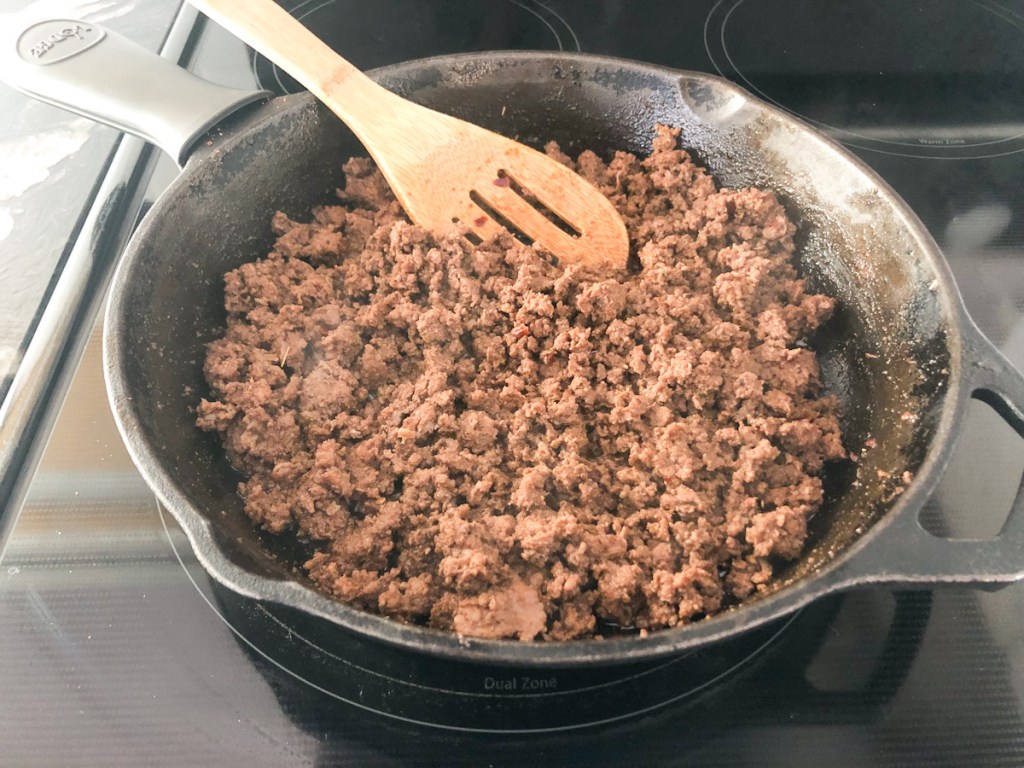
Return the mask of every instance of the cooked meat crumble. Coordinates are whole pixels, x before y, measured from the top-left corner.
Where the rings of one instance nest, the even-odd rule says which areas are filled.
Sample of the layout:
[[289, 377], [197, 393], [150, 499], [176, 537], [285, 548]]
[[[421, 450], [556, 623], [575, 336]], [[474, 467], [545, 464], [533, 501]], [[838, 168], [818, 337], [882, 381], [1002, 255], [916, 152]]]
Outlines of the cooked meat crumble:
[[773, 194], [756, 189], [723, 189], [678, 146], [679, 131], [660, 126], [649, 158], [618, 152], [609, 164], [587, 151], [574, 162], [552, 146], [547, 150], [597, 185], [623, 214], [640, 268], [604, 274], [565, 264], [506, 235], [473, 247], [456, 228], [440, 240], [408, 222], [381, 176], [365, 158], [347, 161], [340, 205], [317, 208], [308, 224], [275, 215], [276, 244], [269, 255], [226, 275], [227, 332], [209, 346], [204, 370], [212, 392], [199, 408], [198, 426], [221, 433], [230, 461], [246, 477], [239, 487], [249, 516], [272, 533], [294, 528], [317, 549], [304, 568], [324, 592], [362, 609], [475, 637], [564, 640], [602, 634], [610, 628], [656, 630], [701, 619], [766, 587], [777, 563], [800, 555], [809, 519], [822, 502], [822, 464], [843, 457], [835, 398], [822, 395], [816, 355], [801, 342], [833, 312], [833, 299], [807, 293], [792, 264], [794, 226]]

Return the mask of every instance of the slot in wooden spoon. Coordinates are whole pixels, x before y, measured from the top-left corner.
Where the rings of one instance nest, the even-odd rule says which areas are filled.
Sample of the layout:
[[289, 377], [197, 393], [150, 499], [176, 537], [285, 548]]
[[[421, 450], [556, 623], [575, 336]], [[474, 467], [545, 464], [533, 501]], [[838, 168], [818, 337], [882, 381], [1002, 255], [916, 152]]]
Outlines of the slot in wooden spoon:
[[189, 0], [199, 10], [294, 77], [348, 125], [370, 153], [412, 221], [438, 234], [449, 229], [454, 220], [462, 223], [484, 240], [508, 222], [513, 233], [533, 240], [567, 263], [579, 263], [605, 269], [624, 268], [630, 248], [624, 222], [607, 198], [582, 177], [542, 153], [486, 129], [408, 101], [372, 81], [271, 0]]

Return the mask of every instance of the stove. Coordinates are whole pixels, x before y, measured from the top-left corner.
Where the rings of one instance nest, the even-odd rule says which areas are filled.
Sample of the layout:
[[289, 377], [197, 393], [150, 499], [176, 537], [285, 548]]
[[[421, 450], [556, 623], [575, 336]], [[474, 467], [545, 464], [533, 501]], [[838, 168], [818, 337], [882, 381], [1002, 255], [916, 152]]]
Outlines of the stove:
[[[99, 128], [50, 169], [51, 181], [0, 199], [0, 214], [11, 211], [13, 235], [0, 267], [32, 284], [33, 297], [1, 327], [8, 399], [25, 394], [14, 378], [42, 345], [67, 348], [35, 394], [58, 396], [61, 409], [28, 424], [23, 460], [17, 469], [24, 499], [20, 517], [0, 509], [0, 725], [1, 765], [589, 765], [781, 765], [1024, 766], [1024, 584], [989, 593], [964, 587], [911, 591], [865, 589], [825, 600], [729, 643], [668, 659], [600, 669], [540, 670], [483, 667], [407, 657], [379, 644], [339, 639], [305, 616], [226, 593], [201, 569], [184, 535], [132, 467], [105, 401], [96, 312], [115, 253], [88, 263], [74, 323], [47, 323], [63, 278], [96, 243], [119, 244], [177, 172], [171, 161]], [[499, 49], [577, 50], [720, 74], [818, 127], [873, 167], [907, 200], [944, 249], [974, 320], [1016, 365], [1024, 365], [1024, 26], [1024, 0], [932, 0], [901, 4], [864, 0], [828, 4], [806, 0], [434, 0], [310, 0], [283, 4], [362, 69], [427, 55]], [[989, 538], [998, 535], [1024, 472], [1021, 438], [982, 402], [975, 402], [941, 485], [922, 513], [924, 527], [943, 535]], [[76, 14], [110, 25], [181, 62], [204, 77], [227, 85], [296, 92], [295, 81], [184, 6], [148, 0], [121, 5], [83, 4]], [[57, 218], [75, 224], [49, 226], [65, 239], [46, 261], [19, 232]], [[20, 147], [41, 130], [28, 101], [14, 101], [13, 113], [24, 116]], [[102, 190], [120, 189], [115, 215], [94, 216], [110, 199]]]

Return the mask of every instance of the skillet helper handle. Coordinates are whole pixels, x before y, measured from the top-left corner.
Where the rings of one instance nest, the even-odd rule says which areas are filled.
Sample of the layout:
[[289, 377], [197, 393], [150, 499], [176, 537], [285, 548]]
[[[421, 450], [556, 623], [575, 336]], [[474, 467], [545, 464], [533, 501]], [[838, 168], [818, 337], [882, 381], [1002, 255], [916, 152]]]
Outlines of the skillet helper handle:
[[142, 138], [160, 147], [182, 166], [194, 145], [207, 131], [237, 109], [271, 95], [266, 91], [250, 91], [223, 87], [200, 78], [122, 36], [93, 23], [60, 18], [32, 19], [18, 25], [8, 19], [15, 31], [5, 33], [0, 59], [0, 80], [41, 101], [47, 102]]
[[[921, 526], [916, 509], [904, 508], [890, 525], [844, 568], [840, 583], [863, 584], [909, 585], [923, 583], [959, 583], [996, 588], [1024, 579], [1024, 478], [1022, 478], [1007, 518], [998, 535], [991, 539], [958, 539], [935, 536]], [[993, 408], [1020, 437], [1024, 439], [1024, 375], [1010, 363], [998, 348], [968, 319], [965, 333], [962, 380], [963, 396], [981, 400]]]

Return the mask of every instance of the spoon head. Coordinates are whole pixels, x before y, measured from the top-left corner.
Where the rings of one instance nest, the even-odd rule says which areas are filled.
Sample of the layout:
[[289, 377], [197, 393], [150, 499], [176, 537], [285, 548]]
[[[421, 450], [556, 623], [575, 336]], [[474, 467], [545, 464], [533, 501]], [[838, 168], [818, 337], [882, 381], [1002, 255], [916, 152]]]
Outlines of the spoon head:
[[468, 227], [472, 236], [485, 241], [505, 228], [523, 242], [536, 243], [552, 253], [564, 264], [580, 264], [604, 270], [625, 269], [629, 255], [629, 240], [624, 222], [612, 203], [595, 186], [566, 166], [543, 153], [481, 127], [426, 109], [420, 120], [418, 135], [430, 137], [412, 153], [390, 144], [384, 157], [379, 151], [371, 152], [411, 220], [438, 233], [448, 230], [454, 220]]

